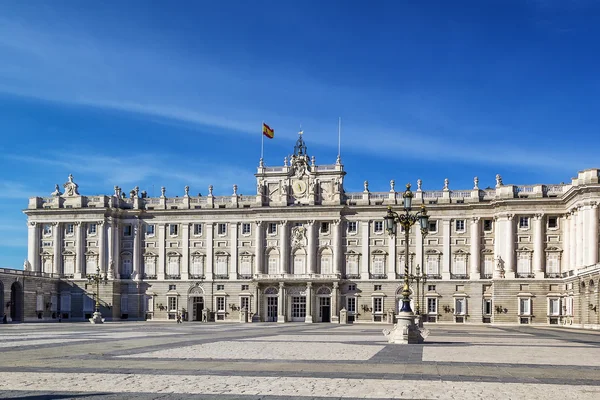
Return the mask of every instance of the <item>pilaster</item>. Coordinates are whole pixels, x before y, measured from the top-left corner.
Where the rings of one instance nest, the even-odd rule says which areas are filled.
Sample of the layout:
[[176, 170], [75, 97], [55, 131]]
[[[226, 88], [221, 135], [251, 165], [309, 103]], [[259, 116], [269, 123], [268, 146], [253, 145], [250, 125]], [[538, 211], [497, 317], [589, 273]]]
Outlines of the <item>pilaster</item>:
[[[158, 232], [158, 265], [156, 266], [157, 280], [165, 280], [165, 266], [166, 262], [165, 245], [166, 224], [162, 223], [157, 224]], [[208, 260], [209, 256], [207, 251], [206, 259]]]
[[236, 280], [238, 271], [238, 228], [239, 224], [236, 222], [230, 222], [230, 249], [231, 259], [230, 268], [228, 272], [230, 280]]
[[206, 233], [207, 237], [206, 242], [206, 263], [205, 278], [209, 281], [213, 279], [213, 272], [214, 250], [214, 222], [210, 222], [205, 224], [206, 228]]
[[442, 222], [443, 247], [442, 264], [442, 269], [441, 273], [444, 280], [450, 280], [451, 252], [451, 219], [443, 219]]
[[[120, 220], [114, 220], [114, 243], [115, 241], [114, 248], [114, 274], [115, 278], [120, 279], [121, 262], [120, 258], [121, 248], [121, 228], [122, 228]], [[164, 253], [164, 234], [163, 236], [163, 255]], [[164, 256], [163, 258], [163, 264], [164, 262]], [[164, 278], [164, 272], [163, 275]]]
[[31, 265], [32, 271], [39, 272], [41, 271], [40, 250], [40, 245], [39, 234], [40, 228], [38, 223], [29, 221], [28, 224], [28, 261]]
[[571, 236], [571, 215], [567, 212], [564, 217], [562, 221], [563, 241], [563, 255], [560, 262], [560, 274], [565, 272], [570, 268], [571, 246], [572, 239]]
[[360, 260], [361, 264], [360, 272], [361, 280], [365, 280], [369, 279], [369, 259], [370, 261], [369, 247], [370, 225], [371, 221], [367, 220], [361, 222], [361, 231], [362, 235], [361, 242], [362, 252]]
[[283, 282], [279, 282], [278, 303], [278, 313], [277, 322], [280, 323], [285, 323], [285, 291], [285, 287]]
[[62, 270], [61, 266], [62, 262], [62, 233], [61, 235], [62, 224], [56, 222], [52, 224], [53, 226], [53, 274], [60, 275]]
[[594, 264], [598, 263], [599, 258], [598, 254], [599, 246], [599, 236], [598, 232], [599, 220], [599, 206], [597, 202], [592, 202], [591, 206], [590, 215], [590, 239], [589, 243], [590, 249], [590, 258], [589, 260], [590, 264]]
[[316, 274], [316, 261], [315, 263], [316, 257], [316, 231], [317, 223], [314, 221], [309, 221], [307, 225], [308, 225], [307, 235], [308, 237], [308, 255], [307, 253], [308, 273], [310, 274]]
[[83, 231], [82, 233], [83, 224], [78, 221], [74, 222], [75, 228], [75, 234], [76, 238], [75, 249], [76, 256], [75, 257], [75, 268], [74, 279], [82, 279], [82, 272], [83, 268], [82, 267], [85, 257], [84, 258], [83, 241]]
[[108, 255], [107, 276], [111, 280], [115, 278], [114, 261], [114, 220], [110, 216], [106, 225], [107, 233], [106, 250]]
[[540, 213], [534, 215], [533, 222], [534, 249], [533, 256], [533, 271], [537, 279], [541, 279], [545, 277], [544, 264], [545, 266], [544, 235], [544, 215]]
[[388, 243], [388, 255], [387, 270], [386, 272], [388, 280], [396, 280], [396, 275], [397, 267], [396, 269], [397, 259], [397, 245], [396, 247], [397, 235], [388, 235], [387, 239]]
[[343, 253], [341, 242], [341, 233], [342, 225], [341, 220], [336, 220], [332, 222], [333, 232], [333, 241], [334, 245], [333, 258], [333, 265], [334, 263], [333, 272], [336, 274], [341, 274], [342, 255]]
[[514, 249], [515, 243], [515, 234], [514, 217], [511, 213], [506, 216], [505, 228], [506, 234], [506, 240], [505, 265], [505, 273], [507, 278], [515, 278], [515, 253]]
[[[98, 266], [101, 272], [105, 277], [107, 275], [106, 264], [106, 225], [104, 219], [96, 222], [99, 240], [98, 241]], [[87, 271], [87, 265], [83, 275], [91, 273], [91, 271]]]
[[577, 232], [577, 218], [576, 209], [572, 209], [570, 212], [571, 217], [570, 220], [570, 233], [571, 231], [570, 240], [571, 244], [570, 249], [570, 253], [569, 270], [573, 272], [576, 268], [577, 260], [577, 239], [578, 241]]
[[280, 273], [283, 274], [289, 273], [289, 243], [290, 241], [287, 226], [287, 221], [283, 221], [278, 224], [278, 228], [280, 229]]
[[333, 287], [331, 301], [331, 322], [334, 323], [339, 323], [339, 316], [338, 312], [339, 312], [338, 308], [339, 300], [339, 286], [338, 282], [333, 282]]
[[141, 233], [140, 222], [137, 218], [132, 221], [133, 239], [133, 250], [132, 271], [131, 280], [140, 280], [142, 271], [141, 265]]
[[581, 206], [578, 206], [576, 209], [575, 219], [576, 223], [576, 261], [575, 265], [576, 269], [583, 267], [583, 248], [584, 243], [583, 220], [583, 210]]
[[306, 287], [306, 310], [305, 323], [313, 323], [313, 295], [312, 284], [311, 282], [307, 282]]
[[256, 260], [253, 273], [256, 274], [266, 273], [264, 266], [264, 257], [265, 253], [264, 244], [264, 224], [260, 221], [255, 221], [255, 258]]
[[[190, 262], [190, 254], [189, 256], [190, 248], [190, 222], [185, 222], [181, 224], [182, 228], [182, 255], [180, 273], [182, 280], [189, 280]], [[189, 198], [186, 194], [186, 199], [189, 204]]]
[[481, 230], [480, 217], [473, 217], [471, 221], [470, 232], [471, 236], [470, 237], [470, 279], [473, 280], [480, 279], [481, 277], [480, 271], [481, 257], [481, 252], [480, 248], [481, 242], [480, 238]]
[[426, 273], [426, 266], [424, 263], [424, 237], [421, 231], [418, 221], [415, 227], [415, 236], [416, 240], [415, 245], [415, 256], [416, 258], [413, 264], [417, 264], [420, 266], [422, 273]]

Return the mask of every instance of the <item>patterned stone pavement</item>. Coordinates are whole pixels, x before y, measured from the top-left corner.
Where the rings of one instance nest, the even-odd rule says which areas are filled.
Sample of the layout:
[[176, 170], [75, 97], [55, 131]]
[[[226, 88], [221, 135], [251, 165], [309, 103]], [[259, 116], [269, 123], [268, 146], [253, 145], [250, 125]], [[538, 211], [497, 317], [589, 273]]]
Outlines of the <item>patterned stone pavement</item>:
[[0, 398], [41, 399], [233, 399], [426, 399], [600, 399], [600, 333], [552, 328], [438, 325], [430, 326], [431, 334], [425, 345], [388, 345], [381, 333], [382, 325], [276, 324], [185, 324], [129, 322], [96, 326], [89, 324], [42, 324], [0, 325]]

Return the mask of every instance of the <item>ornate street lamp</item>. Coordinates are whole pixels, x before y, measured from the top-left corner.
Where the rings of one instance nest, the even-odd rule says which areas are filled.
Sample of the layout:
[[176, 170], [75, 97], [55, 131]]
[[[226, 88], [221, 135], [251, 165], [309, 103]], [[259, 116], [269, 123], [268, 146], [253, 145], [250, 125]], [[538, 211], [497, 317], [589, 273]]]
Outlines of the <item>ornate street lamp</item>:
[[405, 192], [403, 194], [403, 210], [399, 213], [394, 211], [389, 207], [384, 218], [386, 230], [392, 236], [396, 236], [398, 223], [404, 229], [405, 243], [405, 260], [402, 295], [402, 304], [398, 318], [398, 322], [394, 332], [390, 332], [389, 339], [390, 343], [420, 343], [423, 339], [420, 332], [417, 332], [414, 321], [415, 316], [410, 305], [410, 292], [409, 281], [410, 277], [409, 268], [409, 239], [411, 227], [418, 222], [422, 233], [427, 233], [429, 216], [424, 205], [422, 205], [420, 210], [411, 214], [413, 194], [410, 189], [411, 185], [407, 183]]
[[97, 266], [96, 274], [86, 274], [89, 283], [95, 283], [95, 311], [92, 318], [89, 319], [91, 323], [96, 324], [103, 323], [105, 319], [103, 319], [100, 311], [99, 294], [99, 286], [101, 282], [105, 285], [108, 281], [106, 275], [103, 276], [101, 275], [99, 266]]

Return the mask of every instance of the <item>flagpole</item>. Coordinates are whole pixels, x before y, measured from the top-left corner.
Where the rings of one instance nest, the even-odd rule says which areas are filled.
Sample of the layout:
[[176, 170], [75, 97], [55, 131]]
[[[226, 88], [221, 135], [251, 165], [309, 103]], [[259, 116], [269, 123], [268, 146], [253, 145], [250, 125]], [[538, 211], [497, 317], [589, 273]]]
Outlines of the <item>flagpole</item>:
[[261, 161], [263, 160], [264, 154], [264, 131], [263, 133], [264, 125], [264, 121], [263, 119], [261, 126]]
[[338, 163], [341, 163], [341, 117], [339, 117], [338, 124], [338, 155], [337, 160], [338, 158]]

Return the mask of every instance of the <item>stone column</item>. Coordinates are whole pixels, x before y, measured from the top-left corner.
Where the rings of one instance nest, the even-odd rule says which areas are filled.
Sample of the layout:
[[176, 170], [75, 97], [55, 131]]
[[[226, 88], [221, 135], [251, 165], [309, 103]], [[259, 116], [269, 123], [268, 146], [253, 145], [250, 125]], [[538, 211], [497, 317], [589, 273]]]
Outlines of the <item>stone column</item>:
[[339, 297], [339, 286], [338, 282], [333, 282], [333, 287], [331, 301], [331, 322], [334, 323], [339, 323], [338, 307]]
[[561, 227], [563, 234], [563, 253], [560, 259], [560, 266], [559, 270], [561, 274], [567, 270], [570, 260], [571, 248], [571, 229], [570, 225], [571, 221], [570, 214], [567, 212], [561, 222]]
[[133, 247], [132, 274], [131, 278], [134, 280], [140, 280], [142, 272], [141, 263], [141, 233], [140, 222], [137, 218], [132, 222], [133, 238]]
[[261, 321], [260, 314], [261, 306], [261, 302], [262, 298], [260, 289], [258, 285], [257, 284], [255, 291], [255, 299], [254, 297], [255, 303], [254, 314], [252, 318], [252, 322], [259, 322]]
[[480, 234], [481, 230], [480, 221], [480, 217], [473, 217], [471, 221], [470, 232], [470, 279], [472, 280], [481, 279], [480, 268], [481, 263]]
[[[97, 222], [97, 229], [99, 238], [98, 245], [98, 266], [101, 272], [105, 276], [107, 276], [106, 263], [106, 225], [103, 220]], [[91, 272], [87, 270], [87, 265], [85, 274], [89, 274]]]
[[62, 224], [57, 222], [58, 223], [53, 223], [53, 271], [51, 271], [55, 274], [61, 274], [62, 268], [61, 269], [62, 259], [62, 233], [61, 235]]
[[83, 241], [84, 241], [82, 229], [84, 229], [84, 225], [78, 221], [74, 223], [75, 227], [75, 233], [76, 239], [75, 250], [76, 254], [75, 259], [75, 271], [74, 275], [75, 279], [82, 279], [82, 270], [83, 270], [82, 266], [85, 259]]
[[182, 228], [182, 251], [181, 268], [180, 272], [181, 280], [189, 280], [189, 275], [190, 267], [189, 269], [190, 261], [190, 255], [189, 257], [190, 249], [190, 225], [187, 221], [181, 224]]
[[502, 246], [503, 242], [502, 238], [505, 236], [504, 231], [504, 225], [503, 220], [501, 216], [495, 216], [494, 219], [494, 263], [497, 264], [499, 257], [504, 258], [504, 254]]
[[305, 323], [312, 323], [313, 321], [313, 295], [312, 284], [311, 282], [307, 282], [306, 291], [306, 310]]
[[283, 282], [279, 282], [278, 303], [278, 314], [277, 321], [278, 323], [282, 323], [286, 322], [285, 319], [285, 287]]
[[571, 246], [570, 247], [569, 270], [573, 272], [576, 268], [577, 260], [577, 228], [576, 230], [577, 220], [576, 209], [572, 209], [570, 212], [570, 242]]
[[115, 272], [114, 267], [115, 263], [114, 258], [114, 220], [110, 216], [107, 221], [107, 225], [106, 227], [107, 231], [107, 235], [106, 248], [108, 256], [107, 275], [108, 279], [115, 279]]
[[307, 272], [310, 274], [317, 274], [316, 267], [316, 255], [317, 251], [316, 240], [316, 232], [317, 222], [313, 221], [308, 221], [308, 228], [307, 232], [308, 240], [307, 258], [308, 270]]
[[506, 240], [505, 265], [505, 276], [508, 278], [515, 278], [515, 253], [514, 249], [515, 241], [515, 229], [513, 215], [509, 214], [505, 223], [506, 233]]
[[230, 247], [231, 259], [230, 268], [228, 272], [230, 280], [234, 280], [238, 279], [238, 222], [230, 222]]
[[[387, 268], [387, 272], [386, 270], [388, 280], [396, 280], [397, 248], [396, 244], [397, 236], [393, 235], [387, 235], [388, 245], [388, 253]], [[410, 257], [409, 260], [410, 262]]]
[[545, 267], [544, 235], [545, 237], [544, 228], [544, 215], [540, 213], [534, 215], [533, 222], [533, 238], [534, 242], [533, 261], [533, 271], [537, 279], [543, 279], [545, 276]]
[[[164, 280], [165, 278], [166, 255], [165, 252], [165, 236], [166, 224], [162, 223], [157, 224], [158, 230], [158, 248], [159, 246], [158, 255], [158, 265], [156, 266], [157, 280]], [[207, 251], [206, 259], [208, 260], [208, 253]]]
[[212, 280], [213, 274], [214, 249], [214, 223], [210, 222], [205, 224], [206, 230], [206, 267], [205, 276], [206, 280]]
[[[121, 228], [122, 228], [120, 220], [114, 220], [114, 243], [115, 241], [114, 248], [114, 272], [115, 278], [121, 279], [120, 278], [121, 262], [120, 258], [121, 248]], [[164, 234], [162, 238], [164, 239]], [[164, 256], [163, 261], [164, 263]]]
[[342, 248], [342, 239], [341, 241], [342, 232], [341, 234], [342, 224], [341, 220], [334, 220], [332, 224], [333, 230], [333, 247], [334, 245], [333, 254], [333, 274], [341, 274], [342, 268], [341, 269], [343, 251]]
[[599, 220], [598, 205], [595, 201], [590, 204], [589, 216], [588, 241], [588, 252], [587, 250], [588, 257], [588, 261], [587, 265], [592, 265], [598, 263], [598, 226]]
[[263, 223], [260, 221], [256, 221], [255, 224], [256, 231], [255, 232], [255, 260], [256, 260], [253, 273], [256, 274], [261, 274], [266, 273], [264, 266], [264, 258], [265, 254], [264, 243], [264, 232]]
[[289, 236], [287, 226], [287, 221], [283, 221], [278, 224], [280, 231], [280, 241], [279, 245], [280, 249], [280, 273], [283, 274], [294, 272], [289, 268], [289, 258], [290, 260], [289, 251]]
[[583, 227], [583, 210], [581, 206], [578, 206], [576, 212], [575, 216], [576, 226], [576, 262], [575, 267], [580, 269], [583, 265], [584, 234]]
[[426, 267], [424, 264], [424, 260], [423, 256], [424, 250], [424, 245], [423, 241], [424, 239], [421, 230], [419, 221], [413, 228], [415, 231], [415, 238], [416, 242], [414, 243], [415, 247], [415, 255], [416, 259], [414, 260], [413, 264], [418, 264], [421, 269], [421, 273], [426, 273]]
[[39, 234], [40, 228], [38, 223], [29, 221], [28, 226], [28, 260], [31, 266], [32, 271], [36, 272], [40, 272], [41, 268], [40, 251], [39, 252], [40, 246]]
[[442, 275], [442, 279], [446, 280], [450, 280], [451, 254], [451, 223], [452, 221], [448, 219], [444, 219], [442, 222], [443, 247], [442, 264], [442, 269], [441, 273]]
[[361, 256], [360, 279], [363, 280], [369, 280], [369, 268], [370, 256], [369, 252], [370, 228], [370, 220], [366, 220], [361, 222], [361, 230], [362, 236], [361, 240], [362, 252]]

